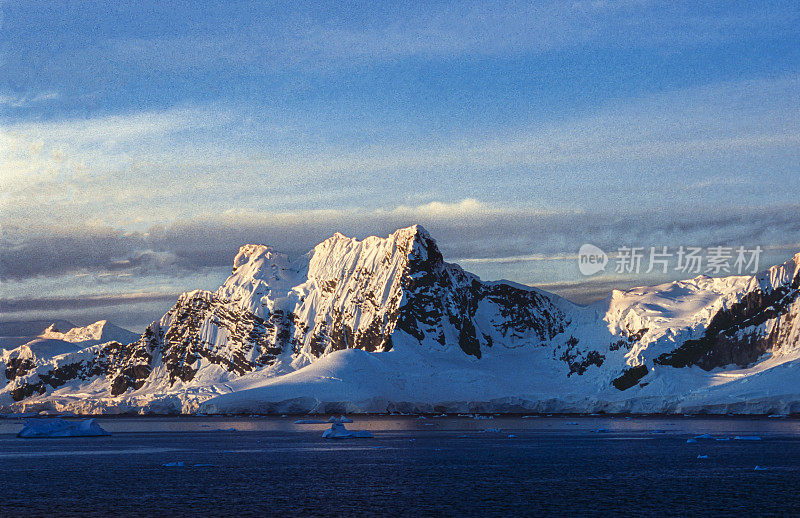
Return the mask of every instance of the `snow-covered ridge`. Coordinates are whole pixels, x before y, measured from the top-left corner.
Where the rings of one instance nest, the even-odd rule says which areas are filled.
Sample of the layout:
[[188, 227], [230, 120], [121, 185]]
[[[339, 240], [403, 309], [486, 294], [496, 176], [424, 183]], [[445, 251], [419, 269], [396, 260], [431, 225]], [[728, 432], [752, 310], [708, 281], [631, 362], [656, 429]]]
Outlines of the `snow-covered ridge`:
[[59, 340], [67, 342], [79, 344], [88, 342], [101, 343], [112, 341], [117, 341], [123, 343], [129, 343], [138, 339], [138, 335], [129, 331], [114, 325], [105, 320], [101, 320], [83, 327], [73, 327], [64, 332], [59, 331], [55, 324], [50, 325], [39, 337], [46, 339]]
[[[704, 277], [617, 292], [586, 308], [545, 292], [506, 281], [486, 282], [444, 260], [432, 236], [416, 224], [385, 237], [350, 238], [338, 233], [294, 259], [266, 245], [245, 244], [235, 256], [230, 277], [216, 291], [186, 291], [162, 318], [152, 323], [140, 338], [125, 337], [106, 322], [64, 332], [49, 328], [35, 343], [4, 352], [6, 386], [0, 390], [0, 410], [49, 408], [82, 412], [192, 412], [201, 406], [205, 412], [385, 411], [389, 409], [444, 411], [619, 411], [674, 412], [705, 408], [737, 412], [784, 412], [800, 406], [800, 396], [778, 383], [800, 367], [799, 255], [756, 276]], [[749, 379], [758, 380], [756, 392], [739, 392]], [[61, 344], [45, 352], [45, 343]]]

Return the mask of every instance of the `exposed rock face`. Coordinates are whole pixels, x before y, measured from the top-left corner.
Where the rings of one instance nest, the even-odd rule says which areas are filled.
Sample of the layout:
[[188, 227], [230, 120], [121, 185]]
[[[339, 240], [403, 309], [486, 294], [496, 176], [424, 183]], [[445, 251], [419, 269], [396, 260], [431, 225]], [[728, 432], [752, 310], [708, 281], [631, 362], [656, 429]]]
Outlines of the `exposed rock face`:
[[370, 237], [361, 241], [337, 234], [294, 260], [264, 245], [245, 245], [235, 257], [231, 275], [216, 292], [195, 291], [182, 294], [174, 306], [132, 343], [67, 342], [109, 335], [107, 322], [62, 332], [50, 327], [36, 340], [2, 353], [6, 386], [0, 390], [0, 406], [61, 398], [96, 399], [99, 410], [110, 401], [124, 401], [132, 408], [151, 408], [135, 401], [191, 395], [199, 401], [232, 389], [230, 384], [252, 379], [271, 380], [300, 370], [337, 351], [356, 349], [370, 353], [394, 353], [398, 347], [421, 354], [420, 358], [449, 358], [461, 365], [512, 362], [526, 372], [518, 385], [527, 391], [526, 379], [554, 379], [553, 392], [573, 390], [632, 394], [674, 369], [748, 366], [766, 355], [800, 354], [800, 256], [756, 277], [702, 278], [621, 292], [586, 308], [539, 290], [507, 282], [484, 282], [453, 264], [446, 263], [432, 238], [420, 226], [411, 226], [384, 238]]
[[736, 302], [715, 313], [701, 338], [688, 340], [671, 352], [662, 354], [655, 359], [656, 363], [680, 368], [692, 365], [696, 365], [706, 370], [732, 365], [746, 367], [766, 353], [796, 349], [800, 346], [800, 334], [798, 330], [800, 311], [800, 270], [797, 270], [789, 284], [775, 286], [764, 282], [764, 275], [756, 288], [747, 292]]

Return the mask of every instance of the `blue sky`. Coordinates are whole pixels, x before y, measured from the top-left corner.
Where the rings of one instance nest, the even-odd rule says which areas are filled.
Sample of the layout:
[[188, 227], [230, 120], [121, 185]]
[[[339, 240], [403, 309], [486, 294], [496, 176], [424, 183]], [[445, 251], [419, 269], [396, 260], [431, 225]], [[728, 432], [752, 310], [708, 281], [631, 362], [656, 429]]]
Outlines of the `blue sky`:
[[303, 7], [277, 3], [73, 2], [5, 2], [0, 3], [0, 264], [0, 319], [67, 317], [82, 323], [105, 317], [135, 328], [161, 315], [180, 290], [218, 286], [239, 244], [263, 241], [298, 254], [338, 230], [354, 236], [384, 235], [399, 226], [422, 222], [437, 239], [446, 257], [487, 279], [505, 278], [545, 287], [579, 300], [595, 298], [611, 288], [659, 281], [677, 276], [579, 276], [574, 255], [585, 241], [610, 251], [622, 246], [765, 246], [764, 266], [783, 260], [800, 248], [800, 28], [798, 2], [696, 2], [596, 1], [522, 3], [466, 2], [317, 3]]

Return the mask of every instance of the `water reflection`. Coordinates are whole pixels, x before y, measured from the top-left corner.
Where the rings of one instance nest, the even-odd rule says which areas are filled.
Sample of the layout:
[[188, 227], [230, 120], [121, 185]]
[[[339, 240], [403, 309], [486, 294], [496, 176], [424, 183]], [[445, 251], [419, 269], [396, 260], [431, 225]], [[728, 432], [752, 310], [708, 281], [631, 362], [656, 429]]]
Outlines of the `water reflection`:
[[[476, 432], [499, 429], [504, 432], [523, 431], [530, 433], [544, 433], [583, 434], [602, 431], [609, 435], [678, 434], [752, 434], [790, 436], [800, 436], [800, 419], [791, 418], [741, 417], [682, 417], [520, 416], [465, 415], [459, 416], [364, 416], [352, 415], [356, 428], [376, 432]], [[111, 416], [97, 418], [98, 423], [111, 433], [177, 433], [200, 432], [220, 434], [232, 434], [250, 432], [321, 432], [331, 425], [325, 424], [295, 424], [296, 420], [309, 416], [270, 417], [264, 416], [240, 417], [196, 417], [186, 416], [156, 417], [148, 416], [126, 417]], [[22, 419], [0, 419], [0, 434], [15, 434], [22, 428]]]

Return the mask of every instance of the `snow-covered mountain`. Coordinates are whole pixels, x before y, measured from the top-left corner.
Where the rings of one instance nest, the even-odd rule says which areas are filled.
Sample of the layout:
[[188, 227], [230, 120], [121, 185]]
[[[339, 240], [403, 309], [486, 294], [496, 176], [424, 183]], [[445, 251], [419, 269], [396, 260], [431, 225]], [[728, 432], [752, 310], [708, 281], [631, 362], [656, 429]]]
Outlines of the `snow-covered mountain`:
[[75, 349], [43, 354], [16, 349], [3, 352], [7, 384], [0, 392], [0, 408], [8, 410], [54, 409], [81, 412], [383, 412], [387, 411], [700, 412], [782, 413], [800, 411], [800, 390], [793, 381], [800, 373], [800, 300], [800, 256], [755, 276], [705, 277], [620, 292], [589, 306], [580, 306], [538, 289], [507, 282], [486, 282], [444, 261], [433, 239], [419, 226], [411, 226], [384, 238], [370, 237], [362, 241], [336, 234], [304, 255], [293, 259], [264, 245], [246, 245], [236, 254], [231, 275], [217, 291], [189, 291], [137, 340], [96, 341], [108, 336], [94, 330], [44, 333], [43, 338], [92, 337]]

